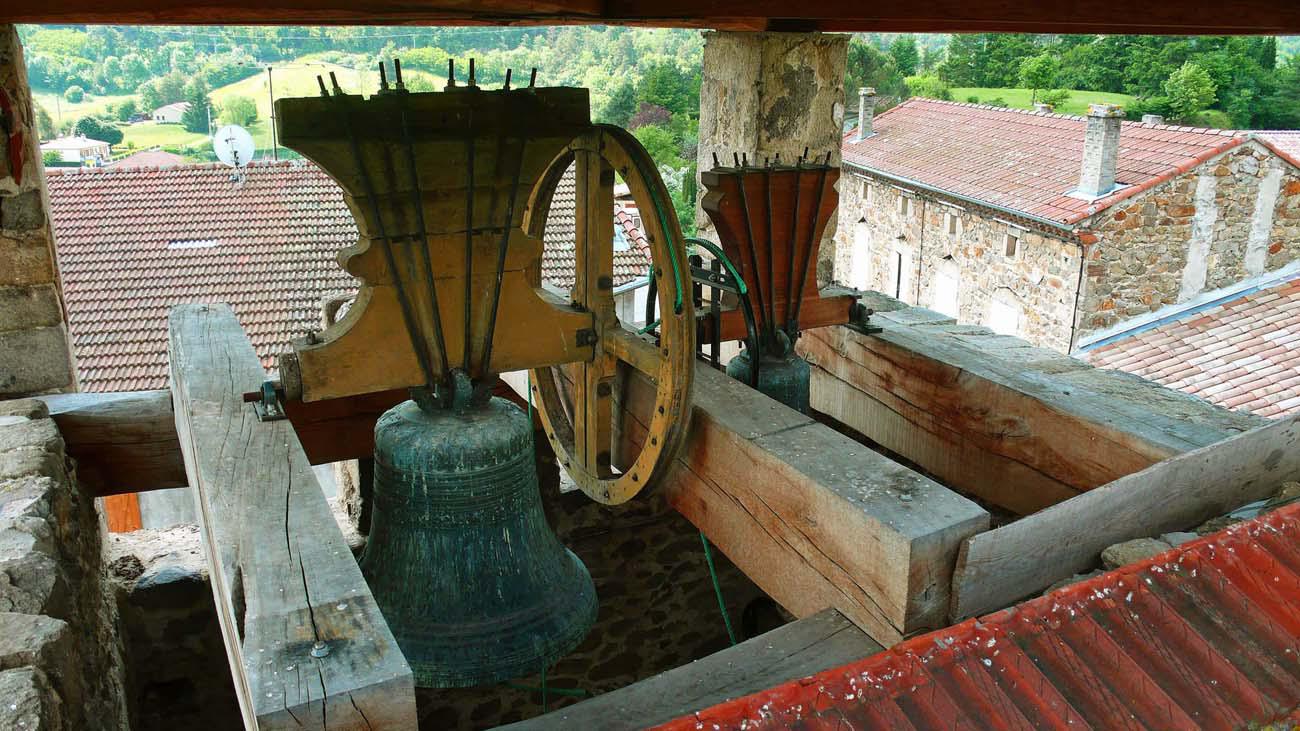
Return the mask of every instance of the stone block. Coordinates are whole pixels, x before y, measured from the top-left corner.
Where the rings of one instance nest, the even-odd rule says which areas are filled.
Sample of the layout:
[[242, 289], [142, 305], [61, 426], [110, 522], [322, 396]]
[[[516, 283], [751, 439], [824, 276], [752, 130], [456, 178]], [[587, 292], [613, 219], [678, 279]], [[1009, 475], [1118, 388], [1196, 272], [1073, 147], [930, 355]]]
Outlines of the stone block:
[[51, 686], [47, 677], [41, 670], [33, 667], [23, 667], [0, 672], [0, 724], [0, 728], [22, 731], [62, 731], [65, 727], [63, 721], [62, 700]]
[[73, 636], [66, 622], [48, 616], [0, 612], [0, 671], [31, 665], [43, 668], [57, 675], [61, 670], [65, 679], [70, 672], [69, 662], [73, 655]]
[[0, 285], [21, 286], [53, 283], [55, 279], [53, 262], [45, 236], [39, 233], [13, 236], [0, 230]]
[[59, 431], [53, 420], [46, 418], [44, 419], [28, 419], [12, 424], [0, 426], [0, 452], [20, 447], [36, 447], [49, 452], [63, 452], [64, 444]]
[[[73, 383], [66, 333], [62, 327], [47, 327], [0, 333], [0, 395], [9, 394], [18, 395], [65, 388]], [[0, 260], [0, 271], [4, 271], [4, 264]]]
[[45, 223], [46, 218], [40, 189], [33, 189], [11, 196], [0, 196], [0, 229], [15, 231], [28, 231], [42, 227]]
[[45, 519], [50, 516], [51, 504], [51, 494], [57, 485], [51, 478], [44, 476], [27, 476], [19, 478], [0, 481], [0, 520], [24, 517]]
[[0, 331], [29, 329], [35, 327], [52, 327], [63, 323], [63, 313], [56, 289], [53, 284], [24, 287], [0, 287]]
[[49, 417], [48, 407], [44, 402], [38, 399], [15, 399], [6, 401], [0, 401], [0, 416], [17, 416], [32, 419], [40, 419]]
[[0, 481], [32, 476], [45, 476], [62, 481], [68, 477], [63, 454], [49, 452], [33, 446], [23, 446], [0, 452]]
[[1101, 555], [1103, 563], [1109, 570], [1140, 561], [1168, 550], [1173, 547], [1168, 543], [1159, 539], [1149, 538], [1140, 538], [1113, 545], [1105, 549]]
[[56, 561], [51, 556], [35, 553], [28, 553], [15, 558], [0, 558], [0, 611], [17, 612], [28, 614], [47, 614], [53, 616], [68, 616], [70, 593], [67, 582]]

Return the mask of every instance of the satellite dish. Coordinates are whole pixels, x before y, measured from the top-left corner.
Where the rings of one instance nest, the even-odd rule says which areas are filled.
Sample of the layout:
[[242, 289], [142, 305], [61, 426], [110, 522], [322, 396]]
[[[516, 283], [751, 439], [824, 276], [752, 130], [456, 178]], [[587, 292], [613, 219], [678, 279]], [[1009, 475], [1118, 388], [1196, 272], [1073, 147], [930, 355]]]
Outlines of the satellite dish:
[[255, 151], [254, 141], [248, 131], [237, 125], [226, 125], [217, 130], [213, 139], [213, 147], [218, 158], [222, 163], [237, 168], [242, 168], [252, 161]]

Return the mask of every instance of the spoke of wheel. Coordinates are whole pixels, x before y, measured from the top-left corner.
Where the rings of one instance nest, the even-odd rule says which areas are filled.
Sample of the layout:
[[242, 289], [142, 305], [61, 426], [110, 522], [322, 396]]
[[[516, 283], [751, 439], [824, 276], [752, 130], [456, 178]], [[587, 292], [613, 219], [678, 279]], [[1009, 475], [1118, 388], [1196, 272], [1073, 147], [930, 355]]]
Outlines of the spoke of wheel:
[[[617, 328], [612, 292], [613, 252], [613, 170], [602, 158], [597, 148], [599, 136], [592, 136], [575, 152], [576, 198], [579, 203], [576, 225], [578, 244], [575, 248], [575, 273], [574, 300], [591, 313], [597, 334]], [[603, 346], [595, 348], [595, 358], [582, 365], [582, 376], [575, 389], [575, 403], [582, 405], [575, 421], [575, 450], [578, 462], [591, 474], [603, 479], [611, 476], [612, 396], [616, 362]]]

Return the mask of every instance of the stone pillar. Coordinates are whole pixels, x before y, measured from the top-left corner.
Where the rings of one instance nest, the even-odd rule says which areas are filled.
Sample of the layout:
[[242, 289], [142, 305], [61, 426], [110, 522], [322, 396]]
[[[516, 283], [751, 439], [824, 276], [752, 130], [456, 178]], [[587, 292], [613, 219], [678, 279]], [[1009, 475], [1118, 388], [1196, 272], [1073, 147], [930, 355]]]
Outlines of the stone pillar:
[[1113, 190], [1116, 183], [1116, 172], [1121, 124], [1124, 115], [1121, 107], [1108, 104], [1091, 104], [1088, 112], [1078, 194], [1088, 197], [1099, 197]]
[[[723, 165], [730, 165], [733, 153], [746, 153], [751, 163], [780, 155], [782, 162], [792, 162], [807, 149], [814, 160], [830, 153], [831, 164], [839, 165], [845, 105], [844, 84], [849, 36], [817, 33], [757, 33], [753, 32], [705, 32], [697, 167], [701, 171], [711, 169], [715, 152]], [[821, 245], [818, 275], [820, 281], [830, 281], [836, 219], [832, 217]], [[701, 236], [717, 241], [714, 229], [697, 202], [697, 225]]]
[[75, 380], [55, 252], [48, 199], [30, 89], [16, 26], [0, 23], [0, 397], [75, 389]]
[[875, 134], [873, 128], [874, 110], [879, 100], [874, 87], [861, 87], [859, 91], [859, 105], [857, 130], [854, 140], [859, 142]]

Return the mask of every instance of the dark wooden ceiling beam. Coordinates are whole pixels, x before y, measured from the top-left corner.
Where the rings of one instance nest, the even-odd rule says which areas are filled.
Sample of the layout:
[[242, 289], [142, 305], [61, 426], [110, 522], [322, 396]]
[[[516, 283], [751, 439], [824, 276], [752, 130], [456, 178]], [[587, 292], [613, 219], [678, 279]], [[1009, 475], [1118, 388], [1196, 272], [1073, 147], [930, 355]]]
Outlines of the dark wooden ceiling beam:
[[1072, 0], [936, 0], [920, 3], [910, 0], [821, 0], [796, 5], [780, 0], [590, 0], [268, 0], [50, 0], [46, 2], [14, 3], [0, 11], [0, 21], [22, 23], [402, 25], [539, 25], [600, 24], [752, 30], [797, 31], [1112, 33], [1143, 34], [1300, 34], [1300, 4], [1281, 0], [1153, 0], [1138, 7], [1079, 3]]

